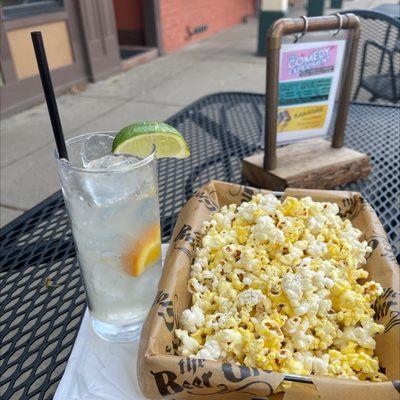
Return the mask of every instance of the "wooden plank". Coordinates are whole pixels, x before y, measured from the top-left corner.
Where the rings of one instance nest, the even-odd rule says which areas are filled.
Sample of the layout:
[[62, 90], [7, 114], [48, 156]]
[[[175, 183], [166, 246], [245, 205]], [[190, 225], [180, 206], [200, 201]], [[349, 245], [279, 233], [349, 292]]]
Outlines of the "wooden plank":
[[339, 149], [332, 148], [330, 142], [322, 139], [313, 139], [292, 144], [277, 149], [277, 168], [269, 171], [263, 169], [264, 152], [260, 152], [244, 159], [242, 174], [250, 183], [259, 187], [275, 190], [283, 190], [287, 187], [312, 188], [330, 189], [336, 186], [367, 177], [371, 169], [368, 156], [362, 153], [344, 147]]

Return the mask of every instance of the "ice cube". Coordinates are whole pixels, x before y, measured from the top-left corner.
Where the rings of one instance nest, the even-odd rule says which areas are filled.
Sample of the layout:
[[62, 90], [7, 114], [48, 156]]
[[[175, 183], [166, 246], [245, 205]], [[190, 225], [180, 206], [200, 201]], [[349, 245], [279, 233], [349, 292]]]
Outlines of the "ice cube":
[[110, 155], [112, 148], [112, 144], [114, 137], [108, 134], [92, 134], [88, 139], [83, 142], [80, 153], [83, 167], [86, 168], [93, 161], [102, 158], [103, 156]]
[[[109, 154], [98, 159], [92, 160], [86, 167], [88, 171], [92, 170], [94, 174], [85, 174], [82, 178], [82, 185], [90, 204], [98, 206], [110, 206], [119, 202], [127, 201], [130, 203], [135, 196], [146, 188], [144, 184], [152, 176], [149, 171], [150, 166], [143, 166], [140, 170], [125, 168], [125, 167], [138, 162], [138, 158], [124, 155], [115, 155]], [[112, 173], [117, 170], [116, 174]]]
[[91, 169], [113, 169], [117, 167], [119, 167], [130, 164], [130, 158], [123, 155], [118, 155], [116, 156], [112, 154], [108, 154], [100, 158], [94, 159], [86, 164], [86, 168]]

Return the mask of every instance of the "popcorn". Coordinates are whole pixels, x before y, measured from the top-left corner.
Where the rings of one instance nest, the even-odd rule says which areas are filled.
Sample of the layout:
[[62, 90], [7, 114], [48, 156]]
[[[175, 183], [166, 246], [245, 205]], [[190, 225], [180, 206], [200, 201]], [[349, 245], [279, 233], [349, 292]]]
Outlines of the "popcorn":
[[302, 298], [303, 294], [302, 286], [299, 275], [291, 273], [286, 273], [282, 279], [281, 286], [283, 290], [287, 297], [290, 304], [295, 307], [300, 305], [300, 302]]
[[191, 309], [184, 310], [181, 316], [180, 322], [183, 329], [188, 331], [192, 333], [196, 331], [197, 329], [203, 325], [205, 320], [203, 312], [198, 306], [194, 305]]
[[[203, 347], [196, 355], [197, 358], [212, 360], [218, 360], [221, 356], [222, 353], [219, 344], [216, 340], [211, 339], [211, 340], [206, 341], [206, 342]], [[186, 354], [181, 354], [184, 355]]]
[[311, 239], [308, 246], [307, 251], [307, 253], [315, 258], [318, 257], [322, 257], [328, 252], [328, 248], [326, 243], [319, 241], [313, 240]]
[[384, 327], [373, 320], [373, 304], [384, 291], [378, 283], [371, 281], [361, 284], [357, 280], [367, 278], [368, 274], [361, 267], [371, 249], [365, 241], [360, 241], [361, 232], [352, 226], [351, 221], [340, 219], [338, 205], [331, 203], [315, 202], [309, 197], [298, 199], [288, 197], [282, 202], [271, 194], [257, 194], [251, 201], [236, 205], [224, 206], [203, 224], [201, 245], [196, 251], [188, 285], [193, 305], [180, 315], [180, 328], [174, 332], [179, 340], [178, 355], [239, 363], [252, 367], [297, 374], [331, 375], [362, 380], [381, 381], [387, 378], [379, 372], [379, 361], [373, 354], [376, 334], [383, 333]]
[[249, 289], [238, 294], [237, 301], [239, 307], [247, 307], [251, 308], [257, 304], [262, 302], [266, 300], [266, 296], [259, 290], [255, 290]]
[[179, 346], [178, 350], [181, 355], [188, 357], [194, 354], [198, 350], [199, 346], [199, 344], [196, 339], [195, 339], [188, 335], [188, 332], [184, 330], [179, 329], [175, 329], [175, 334], [180, 341], [181, 342], [181, 346]]
[[280, 229], [276, 227], [273, 219], [266, 215], [265, 216], [261, 216], [257, 218], [256, 223], [251, 230], [253, 234], [255, 239], [257, 243], [268, 242], [274, 244], [279, 243], [283, 243], [285, 239], [284, 233]]

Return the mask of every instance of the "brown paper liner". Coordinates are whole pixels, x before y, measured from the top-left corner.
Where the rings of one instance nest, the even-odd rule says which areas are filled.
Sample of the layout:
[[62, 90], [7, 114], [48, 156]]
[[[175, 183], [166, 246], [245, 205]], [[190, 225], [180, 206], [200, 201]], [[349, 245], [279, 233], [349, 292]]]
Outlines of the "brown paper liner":
[[[294, 384], [284, 393], [272, 394], [283, 380], [283, 374], [221, 362], [176, 356], [178, 343], [173, 331], [179, 327], [178, 319], [182, 311], [191, 306], [191, 296], [186, 288], [195, 248], [199, 244], [201, 224], [221, 206], [250, 200], [253, 194], [266, 191], [213, 180], [196, 192], [181, 210], [171, 240], [158, 290], [158, 294], [147, 317], [142, 333], [138, 357], [138, 379], [140, 387], [145, 396], [152, 399], [168, 398], [173, 399], [240, 399], [267, 398], [273, 400], [281, 399], [290, 400], [296, 399], [313, 400], [319, 398], [323, 400], [365, 400], [369, 399], [392, 400], [398, 399], [399, 389], [394, 382], [367, 383], [330, 377], [311, 377], [314, 384]], [[370, 274], [370, 279], [378, 281], [385, 291], [375, 304], [375, 320], [385, 325], [385, 332], [376, 337], [377, 343], [376, 353], [379, 357], [381, 369], [391, 381], [399, 378], [399, 350], [400, 328], [399, 293], [399, 269], [386, 238], [384, 230], [371, 206], [358, 193], [343, 191], [331, 191], [300, 189], [287, 189], [284, 194], [296, 197], [310, 196], [317, 201], [328, 201], [337, 203], [342, 217], [350, 219], [355, 227], [361, 230], [373, 251], [369, 256], [365, 268]]]
[[[306, 384], [294, 383], [290, 388], [286, 390], [284, 395], [283, 400], [320, 400], [321, 398], [315, 386], [311, 384]], [[345, 399], [340, 399], [343, 400]]]
[[373, 383], [369, 382], [355, 382], [349, 379], [344, 379], [336, 380], [334, 387], [331, 378], [321, 376], [313, 377], [313, 381], [320, 395], [322, 400], [354, 399], [371, 400], [379, 400], [384, 399], [399, 400], [399, 387], [396, 388], [392, 382]]

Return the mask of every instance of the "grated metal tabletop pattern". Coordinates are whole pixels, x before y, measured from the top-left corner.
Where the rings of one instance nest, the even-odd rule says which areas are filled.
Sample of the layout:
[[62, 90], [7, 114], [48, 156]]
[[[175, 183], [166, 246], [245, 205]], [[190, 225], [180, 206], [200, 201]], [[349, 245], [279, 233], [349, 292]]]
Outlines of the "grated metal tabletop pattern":
[[[0, 365], [0, 392], [4, 399], [51, 399], [61, 378], [78, 332], [85, 305], [85, 298], [66, 212], [61, 193], [59, 191], [2, 229], [0, 233], [1, 260], [0, 265], [0, 338], [1, 342]], [[241, 183], [241, 159], [258, 149], [261, 137], [264, 96], [246, 93], [219, 93], [202, 98], [166, 121], [183, 133], [191, 149], [191, 158], [184, 160], [160, 160], [158, 164], [160, 201], [163, 243], [169, 239], [179, 210], [196, 189], [212, 179]], [[344, 189], [360, 191], [374, 207], [384, 225], [395, 254], [400, 255], [400, 245], [398, 241], [400, 224], [399, 205], [400, 179], [400, 135], [399, 128], [400, 108], [396, 107], [361, 104], [351, 104], [346, 131], [346, 146], [370, 154], [373, 168], [367, 179], [346, 185]]]

